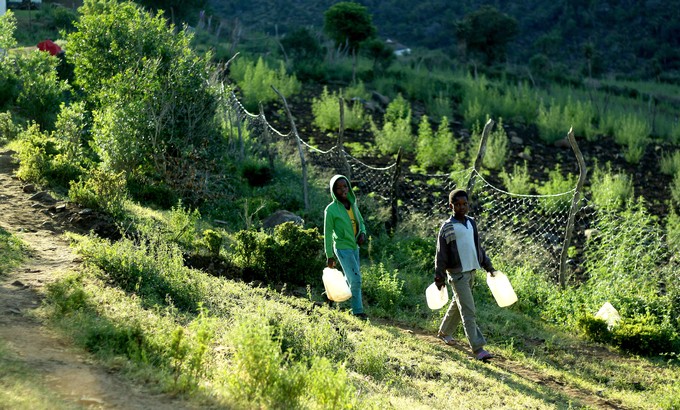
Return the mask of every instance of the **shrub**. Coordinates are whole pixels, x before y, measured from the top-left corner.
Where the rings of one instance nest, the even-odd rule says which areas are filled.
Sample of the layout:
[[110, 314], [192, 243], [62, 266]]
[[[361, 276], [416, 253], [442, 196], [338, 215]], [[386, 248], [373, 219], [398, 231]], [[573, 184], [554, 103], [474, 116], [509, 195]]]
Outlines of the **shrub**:
[[607, 163], [606, 169], [600, 168], [597, 163], [593, 172], [591, 188], [590, 189], [593, 202], [602, 209], [609, 210], [617, 210], [622, 208], [633, 195], [633, 186], [632, 181], [628, 175], [624, 173], [616, 174], [611, 174], [611, 164]]
[[0, 144], [16, 139], [19, 133], [19, 128], [13, 121], [11, 111], [5, 112], [0, 112]]
[[[327, 87], [324, 87], [321, 96], [312, 100], [312, 111], [314, 115], [314, 124], [322, 130], [339, 130], [340, 124], [339, 99], [340, 98], [336, 92], [329, 93]], [[365, 123], [365, 115], [361, 102], [355, 101], [350, 104], [343, 97], [344, 115], [344, 125], [345, 129], [360, 130]]]
[[18, 67], [18, 80], [21, 84], [19, 93], [16, 100], [16, 105], [25, 117], [40, 124], [41, 128], [47, 130], [53, 129], [54, 125], [61, 102], [65, 100], [65, 94], [70, 88], [69, 83], [58, 80], [57, 71], [58, 59], [45, 52], [34, 52], [17, 59]]
[[35, 123], [31, 123], [28, 128], [19, 134], [20, 143], [18, 149], [18, 154], [20, 165], [16, 175], [23, 180], [36, 183], [46, 183], [46, 174], [50, 166], [51, 159], [56, 153], [55, 143], [47, 133], [42, 133], [39, 125]]
[[68, 196], [75, 202], [83, 206], [108, 213], [116, 219], [124, 215], [124, 207], [128, 197], [125, 186], [124, 172], [116, 173], [95, 168], [86, 175], [80, 177], [78, 181], [71, 181]]
[[525, 195], [530, 194], [533, 186], [526, 161], [524, 161], [523, 165], [514, 164], [512, 172], [510, 174], [504, 169], [499, 175], [505, 186], [508, 191], [514, 194]]
[[672, 200], [676, 205], [680, 206], [680, 172], [677, 172], [673, 178], [672, 184], [670, 188], [671, 188], [671, 196]]
[[256, 62], [244, 58], [236, 60], [231, 67], [231, 75], [236, 81], [240, 89], [243, 96], [243, 102], [246, 108], [252, 111], [258, 111], [258, 104], [278, 100], [278, 97], [272, 88], [273, 85], [283, 96], [290, 96], [298, 93], [301, 89], [301, 85], [295, 76], [289, 76], [286, 71], [283, 61], [278, 61], [278, 69], [271, 68], [260, 56]]
[[617, 122], [614, 131], [614, 140], [620, 145], [625, 147], [624, 156], [627, 162], [637, 164], [641, 159], [649, 142], [649, 135], [651, 132], [651, 126], [647, 120], [633, 114], [627, 114]]
[[391, 272], [384, 267], [383, 263], [375, 264], [363, 269], [362, 281], [364, 294], [370, 306], [374, 306], [389, 315], [394, 314], [401, 304], [403, 296], [402, 292], [403, 288], [404, 282], [398, 278], [398, 269]]
[[423, 168], [449, 168], [455, 160], [455, 156], [457, 149], [457, 143], [449, 127], [449, 122], [447, 117], [442, 117], [437, 132], [433, 134], [429, 120], [427, 116], [422, 116], [418, 132], [418, 140], [416, 148], [416, 159]]
[[536, 189], [539, 194], [545, 196], [540, 202], [542, 208], [549, 213], [563, 211], [569, 209], [571, 205], [572, 195], [576, 185], [576, 177], [569, 172], [565, 177], [562, 173], [561, 167], [558, 163], [554, 169], [548, 171], [548, 180], [540, 185], [536, 186]]
[[607, 322], [591, 315], [585, 315], [578, 318], [577, 322], [577, 326], [587, 339], [599, 343], [609, 343], [612, 339], [612, 335], [609, 330]]
[[668, 175], [675, 175], [680, 172], [680, 150], [676, 150], [671, 154], [667, 153], [663, 153], [660, 163], [660, 170], [663, 174]]
[[272, 236], [263, 232], [244, 230], [236, 233], [231, 249], [236, 264], [244, 269], [246, 275], [253, 275], [245, 280], [259, 279], [267, 282], [288, 283], [296, 285], [321, 285], [321, 273], [326, 263], [322, 253], [323, 247], [321, 236], [316, 228], [304, 229], [291, 222], [287, 222], [276, 227]]
[[396, 153], [401, 149], [405, 152], [413, 152], [415, 147], [415, 142], [411, 126], [411, 111], [410, 104], [399, 94], [396, 98], [389, 103], [384, 116], [384, 124], [380, 130], [371, 118], [371, 130], [375, 137], [375, 141], [378, 148], [383, 154], [392, 154]]
[[675, 351], [678, 341], [678, 334], [668, 326], [659, 325], [656, 321], [654, 317], [647, 315], [645, 316], [637, 316], [633, 318], [623, 318], [619, 324], [612, 329], [612, 339], [614, 344], [624, 350], [632, 353], [650, 356], [654, 356]]

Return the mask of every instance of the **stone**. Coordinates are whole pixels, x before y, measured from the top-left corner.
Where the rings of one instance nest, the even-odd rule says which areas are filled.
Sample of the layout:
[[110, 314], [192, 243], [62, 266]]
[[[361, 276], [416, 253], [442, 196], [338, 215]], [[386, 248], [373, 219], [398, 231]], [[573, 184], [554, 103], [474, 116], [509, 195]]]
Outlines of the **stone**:
[[271, 229], [280, 224], [287, 222], [292, 222], [300, 226], [304, 226], [304, 221], [302, 218], [295, 214], [286, 210], [279, 210], [263, 220], [263, 228], [267, 229]]

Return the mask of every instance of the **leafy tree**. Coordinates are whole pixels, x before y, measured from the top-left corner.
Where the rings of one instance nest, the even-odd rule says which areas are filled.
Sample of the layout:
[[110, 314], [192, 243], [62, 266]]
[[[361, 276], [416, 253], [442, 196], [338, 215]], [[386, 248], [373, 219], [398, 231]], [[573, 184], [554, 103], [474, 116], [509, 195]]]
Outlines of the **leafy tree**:
[[189, 47], [191, 36], [183, 31], [176, 32], [160, 15], [153, 16], [132, 3], [87, 0], [81, 10], [82, 16], [77, 25], [78, 31], [68, 35], [69, 49], [75, 65], [76, 83], [81, 86], [87, 100], [95, 107], [92, 130], [93, 140], [92, 147], [103, 163], [103, 167], [114, 172], [126, 171], [131, 179], [145, 180], [147, 184], [166, 184], [188, 201], [194, 203], [204, 196], [208, 187], [208, 170], [215, 166], [223, 152], [220, 133], [215, 118], [219, 96], [211, 84], [210, 56], [200, 57], [195, 55]]
[[374, 70], [380, 72], [380, 73], [385, 71], [395, 59], [394, 51], [383, 41], [377, 38], [373, 38], [366, 41], [361, 45], [367, 55], [373, 60], [373, 66]]
[[329, 8], [324, 14], [324, 30], [329, 37], [335, 42], [336, 46], [347, 46], [353, 57], [353, 81], [356, 77], [356, 64], [357, 52], [362, 42], [372, 38], [376, 35], [376, 28], [372, 22], [372, 17], [368, 12], [366, 7], [360, 4], [353, 2], [340, 2]]
[[476, 11], [465, 16], [462, 21], [456, 23], [456, 33], [459, 40], [464, 43], [468, 54], [472, 57], [481, 57], [484, 63], [488, 65], [501, 61], [505, 58], [507, 45], [518, 33], [518, 21], [489, 5], [485, 5]]

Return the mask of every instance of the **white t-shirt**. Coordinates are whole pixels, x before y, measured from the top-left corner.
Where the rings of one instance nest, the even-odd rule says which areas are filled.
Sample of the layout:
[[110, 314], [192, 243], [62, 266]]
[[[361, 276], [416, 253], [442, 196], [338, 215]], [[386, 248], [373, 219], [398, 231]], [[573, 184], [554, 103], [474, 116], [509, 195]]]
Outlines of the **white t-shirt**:
[[474, 231], [471, 222], [466, 221], [466, 223], [454, 222], [453, 224], [455, 235], [457, 248], [460, 259], [462, 272], [466, 272], [482, 268], [479, 264], [477, 252], [474, 240]]

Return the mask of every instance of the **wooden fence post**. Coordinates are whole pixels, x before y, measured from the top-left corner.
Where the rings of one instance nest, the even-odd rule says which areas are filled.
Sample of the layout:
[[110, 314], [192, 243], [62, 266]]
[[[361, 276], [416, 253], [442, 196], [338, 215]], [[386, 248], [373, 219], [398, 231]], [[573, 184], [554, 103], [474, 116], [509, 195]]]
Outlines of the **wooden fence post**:
[[395, 167], [395, 171], [392, 180], [390, 196], [391, 206], [391, 214], [389, 230], [392, 234], [396, 228], [398, 224], [399, 218], [398, 205], [399, 191], [398, 187], [401, 171], [401, 166], [402, 152], [400, 147], [398, 151]]
[[[476, 159], [474, 163], [474, 171], [478, 172], [482, 165], [489, 133], [490, 133], [491, 129], [495, 123], [492, 119], [489, 119], [485, 125], [482, 134], [480, 142]], [[468, 182], [467, 187], [467, 191], [469, 196], [471, 196], [473, 191], [476, 180], [474, 173]]]
[[308, 191], [307, 168], [305, 159], [304, 154], [297, 129], [292, 115], [286, 100], [284, 96], [272, 85], [271, 87], [280, 98], [282, 99], [285, 110], [290, 121], [293, 135], [296, 141], [299, 155], [300, 156], [303, 180], [303, 191], [305, 208], [305, 212], [309, 212], [309, 198]]
[[570, 144], [575, 154], [579, 167], [579, 176], [575, 192], [573, 197], [567, 224], [566, 233], [561, 253], [560, 261], [559, 282], [562, 289], [566, 288], [566, 264], [569, 246], [573, 235], [575, 215], [578, 211], [580, 204], [580, 197], [586, 177], [587, 173], [583, 156], [576, 142], [573, 132], [573, 128], [570, 128], [567, 137]]

